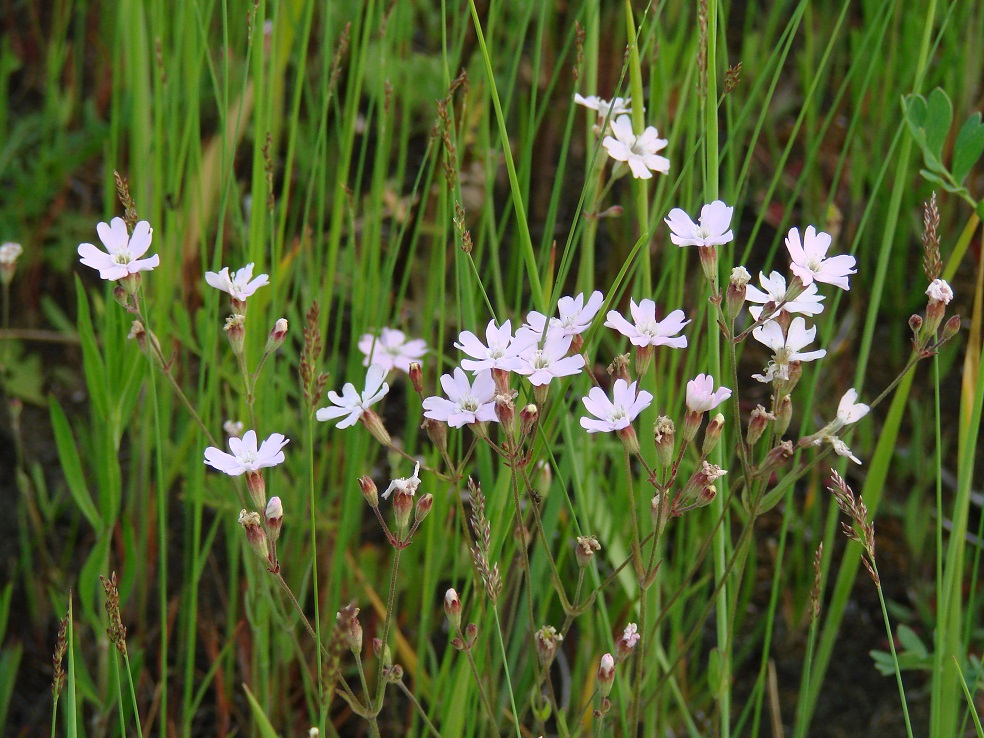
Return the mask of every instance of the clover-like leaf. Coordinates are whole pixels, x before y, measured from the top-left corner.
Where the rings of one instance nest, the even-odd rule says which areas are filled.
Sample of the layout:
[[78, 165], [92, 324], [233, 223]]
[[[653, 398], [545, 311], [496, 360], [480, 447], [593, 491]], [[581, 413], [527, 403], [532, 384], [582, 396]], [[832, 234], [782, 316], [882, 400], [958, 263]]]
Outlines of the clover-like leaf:
[[977, 112], [970, 116], [961, 128], [954, 145], [952, 164], [951, 169], [953, 177], [958, 183], [962, 183], [984, 152], [984, 126], [981, 113]]
[[926, 145], [929, 150], [938, 160], [942, 160], [942, 151], [953, 117], [952, 105], [948, 96], [941, 88], [935, 88], [927, 100], [927, 116], [925, 122]]

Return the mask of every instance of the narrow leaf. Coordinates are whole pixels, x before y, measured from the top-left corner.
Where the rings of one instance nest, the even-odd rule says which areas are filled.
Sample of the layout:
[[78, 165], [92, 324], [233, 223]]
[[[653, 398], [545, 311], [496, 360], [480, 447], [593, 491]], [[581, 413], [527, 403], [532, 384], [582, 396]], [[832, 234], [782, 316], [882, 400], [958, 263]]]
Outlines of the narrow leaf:
[[51, 420], [62, 470], [71, 495], [79, 509], [93, 528], [98, 531], [102, 526], [102, 521], [87, 487], [78, 450], [67, 419], [56, 399], [52, 396], [49, 402]]
[[265, 738], [279, 738], [279, 737], [262, 708], [245, 683], [242, 685], [252, 709], [254, 717], [259, 734]]

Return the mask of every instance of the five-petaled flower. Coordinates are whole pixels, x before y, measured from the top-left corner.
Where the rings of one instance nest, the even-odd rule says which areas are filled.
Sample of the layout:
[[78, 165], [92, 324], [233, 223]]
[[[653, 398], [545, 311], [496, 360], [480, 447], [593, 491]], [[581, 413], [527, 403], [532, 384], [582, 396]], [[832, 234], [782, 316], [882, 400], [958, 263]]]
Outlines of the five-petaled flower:
[[[572, 336], [581, 334], [589, 328], [602, 305], [604, 301], [603, 293], [596, 290], [590, 296], [585, 303], [584, 293], [579, 293], [576, 297], [564, 296], [559, 299], [557, 309], [559, 317], [552, 317], [549, 321], [549, 330], [557, 330], [565, 336]], [[523, 327], [534, 334], [537, 341], [543, 336], [544, 329], [547, 324], [546, 318], [543, 314], [536, 311], [530, 311], [527, 316], [527, 325]]]
[[284, 462], [285, 456], [282, 449], [289, 441], [283, 434], [273, 433], [257, 448], [257, 439], [255, 431], [251, 429], [245, 432], [241, 438], [231, 436], [228, 441], [231, 454], [214, 447], [207, 447], [204, 452], [204, 459], [206, 464], [231, 476], [237, 476], [264, 468], [278, 465]]
[[365, 388], [360, 394], [352, 383], [346, 383], [343, 387], [341, 396], [334, 391], [330, 391], [327, 396], [333, 405], [319, 409], [316, 413], [317, 420], [325, 421], [346, 416], [337, 424], [337, 428], [348, 428], [357, 422], [369, 411], [370, 407], [387, 394], [389, 386], [384, 380], [386, 373], [385, 368], [378, 364], [374, 364], [369, 367], [366, 375]]
[[653, 171], [665, 174], [669, 172], [670, 160], [656, 153], [666, 147], [668, 140], [659, 138], [657, 128], [649, 126], [639, 137], [634, 134], [630, 117], [626, 115], [621, 115], [610, 124], [614, 136], [606, 136], [603, 141], [603, 145], [611, 158], [627, 164], [634, 177], [642, 179], [650, 179]]
[[440, 381], [448, 399], [436, 395], [423, 400], [424, 416], [431, 419], [447, 423], [450, 427], [459, 428], [465, 425], [491, 421], [499, 422], [495, 411], [495, 384], [490, 370], [486, 369], [481, 371], [475, 376], [474, 383], [470, 383], [463, 369], [456, 367], [453, 375], [443, 374]]
[[221, 291], [228, 293], [234, 301], [244, 302], [260, 287], [269, 284], [269, 277], [265, 273], [252, 278], [254, 263], [250, 263], [238, 270], [230, 277], [229, 267], [225, 267], [218, 273], [209, 271], [205, 272], [205, 280], [211, 286]]
[[616, 379], [613, 386], [613, 397], [611, 401], [600, 387], [591, 387], [587, 396], [582, 398], [585, 407], [595, 418], [580, 417], [580, 425], [590, 433], [619, 431], [629, 426], [640, 413], [652, 403], [653, 395], [646, 391], [637, 391], [637, 382], [628, 383], [623, 379]]
[[827, 283], [845, 290], [849, 290], [848, 276], [856, 273], [855, 265], [856, 261], [855, 257], [848, 255], [842, 255], [827, 257], [827, 253], [831, 244], [831, 236], [824, 232], [817, 232], [813, 226], [808, 226], [801, 243], [799, 231], [796, 227], [791, 228], [785, 240], [791, 261], [790, 269], [800, 280], [804, 286], [809, 286], [813, 281]]
[[140, 221], [134, 226], [133, 235], [128, 234], [126, 224], [122, 218], [116, 217], [108, 224], [100, 222], [97, 226], [97, 233], [108, 253], [102, 251], [90, 243], [79, 244], [78, 250], [82, 264], [98, 270], [102, 279], [116, 281], [141, 271], [148, 271], [160, 265], [160, 260], [157, 254], [145, 259], [140, 258], [149, 250], [152, 239], [152, 229], [147, 221]]
[[473, 358], [461, 360], [461, 366], [468, 371], [477, 372], [488, 369], [499, 369], [507, 371], [516, 371], [522, 364], [518, 357], [519, 351], [529, 344], [512, 336], [511, 323], [508, 319], [497, 329], [494, 320], [490, 320], [486, 329], [487, 346], [471, 331], [461, 331], [455, 347]]
[[583, 368], [585, 363], [583, 356], [579, 354], [568, 356], [567, 354], [572, 342], [572, 336], [566, 336], [560, 331], [548, 331], [542, 346], [535, 344], [528, 347], [521, 352], [522, 365], [516, 372], [526, 376], [535, 387], [545, 386], [554, 378], [578, 374]]
[[719, 387], [715, 392], [714, 387], [714, 379], [711, 375], [699, 374], [692, 380], [688, 381], [686, 393], [686, 406], [692, 412], [699, 414], [710, 411], [732, 396], [732, 390], [726, 387]]
[[824, 307], [822, 303], [824, 296], [818, 294], [818, 288], [816, 283], [811, 283], [794, 299], [783, 302], [787, 293], [787, 283], [782, 274], [774, 270], [768, 277], [764, 273], [760, 272], [759, 280], [763, 291], [750, 284], [746, 288], [746, 299], [751, 302], [759, 303], [763, 306], [749, 306], [749, 312], [755, 320], [759, 319], [766, 303], [771, 302], [781, 306], [780, 310], [792, 314], [799, 314], [812, 316], [822, 312]]
[[609, 311], [605, 325], [616, 330], [630, 339], [631, 344], [639, 347], [664, 345], [674, 348], [687, 348], [687, 337], [677, 335], [690, 321], [685, 319], [684, 311], [678, 309], [671, 312], [661, 321], [656, 321], [656, 303], [649, 299], [642, 299], [638, 305], [630, 298], [630, 311], [634, 324], [629, 322], [617, 311]]
[[421, 339], [414, 339], [408, 340], [402, 331], [383, 327], [378, 338], [372, 334], [365, 334], [360, 337], [358, 344], [358, 348], [366, 357], [363, 362], [364, 367], [375, 363], [381, 365], [387, 372], [395, 368], [409, 374], [411, 362], [419, 362], [427, 351], [427, 343]]
[[671, 241], [679, 247], [692, 246], [706, 247], [726, 244], [732, 241], [734, 236], [730, 226], [734, 208], [726, 205], [722, 200], [716, 200], [703, 206], [699, 218], [699, 225], [693, 222], [687, 213], [679, 208], [672, 209], [664, 220], [671, 230]]
[[785, 380], [789, 378], [789, 364], [794, 361], [806, 362], [821, 358], [827, 354], [824, 349], [806, 352], [801, 351], [814, 340], [816, 333], [816, 326], [807, 329], [804, 317], [795, 317], [790, 323], [785, 336], [779, 322], [769, 321], [753, 330], [752, 334], [755, 339], [772, 349], [774, 353], [773, 359], [767, 367], [763, 375], [752, 375], [760, 382], [768, 383], [778, 378]]

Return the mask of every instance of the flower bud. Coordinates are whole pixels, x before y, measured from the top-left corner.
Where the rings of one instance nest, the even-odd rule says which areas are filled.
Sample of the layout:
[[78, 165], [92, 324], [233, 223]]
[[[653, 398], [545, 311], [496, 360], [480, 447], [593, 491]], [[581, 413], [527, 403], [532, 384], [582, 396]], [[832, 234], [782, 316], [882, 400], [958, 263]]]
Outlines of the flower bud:
[[657, 458], [661, 467], [668, 470], [672, 465], [674, 456], [675, 444], [675, 427], [671, 419], [665, 416], [659, 416], [654, 425], [654, 441], [657, 453]]
[[452, 587], [446, 591], [444, 602], [444, 607], [446, 615], [452, 627], [455, 631], [460, 630], [461, 626], [461, 617], [462, 605], [459, 597], [456, 591]]
[[373, 654], [381, 659], [383, 664], [384, 668], [392, 665], [392, 655], [389, 645], [384, 645], [381, 639], [377, 637], [372, 639]]
[[16, 262], [23, 252], [22, 246], [18, 243], [8, 242], [0, 245], [0, 284], [9, 285], [15, 275], [16, 269]]
[[538, 419], [538, 408], [536, 404], [531, 403], [526, 405], [520, 413], [521, 427], [521, 432], [524, 437], [530, 435], [534, 429]]
[[278, 496], [274, 496], [269, 499], [266, 506], [265, 513], [267, 528], [271, 542], [275, 543], [279, 539], [283, 518], [283, 509], [281, 500]]
[[369, 476], [365, 475], [358, 479], [358, 483], [363, 496], [371, 508], [377, 508], [379, 504], [379, 499], [378, 490], [373, 480]]
[[921, 316], [917, 314], [912, 314], [909, 319], [908, 324], [912, 332], [915, 339], [918, 340], [921, 329], [923, 324], [923, 320]]
[[276, 321], [275, 326], [269, 335], [265, 349], [265, 353], [272, 353], [279, 349], [285, 341], [288, 331], [288, 320], [281, 318]]
[[388, 683], [396, 683], [401, 681], [404, 675], [404, 671], [402, 666], [398, 664], [395, 664], [390, 667], [383, 670], [383, 675]]
[[494, 398], [496, 415], [500, 423], [510, 437], [513, 437], [515, 430], [515, 423], [516, 413], [511, 392], [503, 393], [496, 392]]
[[443, 456], [447, 450], [447, 426], [443, 423], [425, 417], [420, 427], [424, 429], [431, 441]]
[[607, 368], [607, 372], [611, 376], [613, 381], [618, 379], [622, 379], [628, 384], [631, 380], [628, 369], [630, 361], [630, 354], [624, 354], [616, 355], [612, 362]]
[[760, 403], [752, 412], [749, 422], [747, 431], [746, 440], [749, 448], [753, 448], [763, 435], [770, 421], [776, 420], [775, 416], [767, 411]]
[[941, 334], [940, 342], [944, 342], [950, 340], [959, 332], [961, 324], [961, 320], [959, 315], [954, 315], [945, 323]]
[[711, 485], [704, 488], [698, 495], [695, 501], [695, 507], [702, 507], [711, 503], [715, 498], [717, 493], [715, 485]]
[[384, 446], [391, 446], [391, 438], [380, 417], [376, 412], [371, 409], [366, 409], [359, 418], [362, 423], [378, 442]]
[[415, 515], [415, 523], [419, 525], [425, 519], [432, 509], [434, 500], [433, 495], [428, 493], [422, 496], [417, 502], [414, 515]]
[[249, 545], [261, 560], [269, 564], [269, 549], [266, 535], [263, 529], [260, 515], [254, 511], [248, 511], [244, 509], [240, 513], [238, 521], [243, 528]]
[[353, 654], [357, 656], [361, 654], [363, 645], [363, 629], [357, 617], [358, 611], [356, 607], [355, 614], [346, 621], [344, 636], [348, 646]]
[[777, 410], [774, 429], [776, 437], [780, 438], [784, 435], [790, 424], [792, 415], [792, 408], [791, 395], [785, 394], [782, 399]]
[[682, 438], [685, 445], [689, 445], [694, 440], [700, 425], [703, 413], [687, 409], [684, 419], [682, 434]]
[[255, 510], [265, 510], [267, 503], [265, 492], [265, 483], [262, 474], [259, 470], [252, 470], [245, 473], [247, 488]]
[[410, 363], [409, 370], [409, 375], [412, 387], [418, 395], [422, 395], [423, 391], [423, 387], [422, 368], [419, 362], [414, 361]]
[[474, 643], [477, 638], [478, 632], [478, 626], [474, 623], [470, 623], [465, 626], [464, 633], [466, 641], [469, 648]]
[[663, 532], [671, 515], [669, 495], [664, 492], [659, 492], [651, 499], [651, 517], [653, 524], [659, 537]]
[[596, 553], [602, 547], [595, 536], [579, 536], [576, 540], [575, 554], [577, 563], [582, 569], [588, 566]]
[[598, 689], [603, 698], [607, 698], [611, 691], [614, 682], [615, 666], [614, 658], [609, 652], [602, 656], [597, 674], [598, 685]]
[[707, 456], [712, 451], [719, 441], [722, 433], [725, 422], [725, 418], [723, 414], [719, 413], [708, 422], [705, 429], [702, 450], [702, 455]]
[[224, 329], [233, 351], [236, 356], [242, 355], [244, 348], [245, 333], [244, 320], [244, 315], [240, 313], [236, 313], [227, 318]]

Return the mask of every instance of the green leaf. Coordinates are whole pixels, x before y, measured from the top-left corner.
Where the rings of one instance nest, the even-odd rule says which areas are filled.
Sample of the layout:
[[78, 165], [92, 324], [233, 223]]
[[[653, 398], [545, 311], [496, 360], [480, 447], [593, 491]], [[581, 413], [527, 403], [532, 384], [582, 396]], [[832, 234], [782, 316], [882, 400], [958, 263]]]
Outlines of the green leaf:
[[962, 183], [984, 152], [984, 126], [981, 113], [977, 112], [970, 116], [961, 128], [954, 145], [953, 157], [951, 169], [953, 177], [958, 183]]
[[76, 278], [78, 325], [83, 357], [83, 369], [94, 410], [93, 416], [98, 419], [106, 419], [109, 414], [109, 405], [105, 380], [107, 373], [98, 345], [92, 325], [88, 300], [83, 286], [80, 279]]
[[904, 100], [905, 118], [906, 122], [914, 138], [921, 148], [925, 148], [926, 142], [925, 131], [925, 127], [927, 115], [927, 105], [925, 99], [920, 95], [910, 95]]
[[8, 711], [12, 695], [18, 676], [18, 671], [22, 654], [22, 646], [18, 643], [6, 648], [0, 654], [0, 725], [7, 725]]
[[87, 487], [79, 453], [67, 419], [56, 399], [52, 396], [49, 402], [51, 420], [60, 462], [70, 493], [77, 506], [89, 523], [97, 531], [102, 528], [102, 521]]
[[942, 151], [953, 117], [952, 105], [946, 93], [941, 88], [937, 88], [930, 94], [927, 104], [928, 108], [925, 124], [926, 146], [938, 160], [942, 160]]
[[912, 628], [905, 625], [900, 625], [897, 630], [897, 635], [902, 648], [907, 652], [913, 653], [914, 655], [925, 658], [928, 654], [927, 648]]
[[242, 684], [243, 688], [246, 692], [247, 698], [251, 706], [258, 731], [263, 738], [279, 738], [279, 737], [263, 710], [245, 683]]

